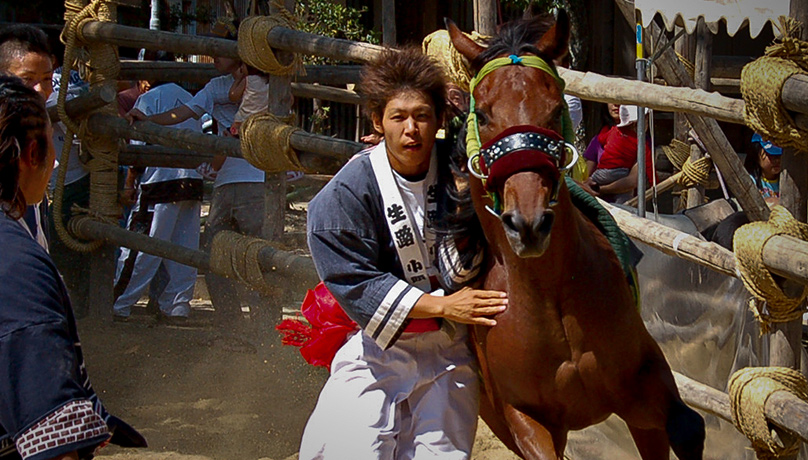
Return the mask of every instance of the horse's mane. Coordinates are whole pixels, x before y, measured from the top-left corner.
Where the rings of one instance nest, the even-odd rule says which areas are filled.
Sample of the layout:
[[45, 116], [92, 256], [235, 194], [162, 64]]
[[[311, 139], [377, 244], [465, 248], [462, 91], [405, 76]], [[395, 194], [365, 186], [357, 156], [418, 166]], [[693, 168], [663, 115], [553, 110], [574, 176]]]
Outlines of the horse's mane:
[[478, 55], [471, 63], [472, 70], [476, 73], [489, 61], [499, 56], [506, 55], [521, 55], [530, 54], [542, 56], [536, 45], [539, 41], [555, 22], [554, 17], [550, 14], [542, 14], [529, 19], [520, 19], [508, 22], [502, 25], [495, 36], [487, 40], [487, 48]]
[[[452, 238], [459, 252], [454, 269], [459, 272], [463, 268], [470, 268], [473, 258], [485, 248], [485, 239], [482, 227], [474, 209], [470, 187], [466, 186], [458, 190], [456, 178], [461, 182], [468, 182], [467, 160], [465, 140], [466, 136], [465, 116], [458, 130], [450, 130], [447, 134], [447, 139], [451, 139], [456, 135], [457, 142], [442, 154], [448, 156], [448, 168], [442, 167], [444, 189], [442, 195], [445, 212], [437, 222], [437, 228], [440, 239]], [[555, 22], [552, 15], [546, 14], [527, 19], [515, 20], [502, 25], [497, 35], [488, 40], [487, 48], [477, 56], [471, 64], [475, 73], [479, 71], [485, 63], [498, 56], [514, 54], [519, 55], [529, 54], [540, 55], [536, 44]], [[469, 280], [466, 284], [470, 284], [474, 280]]]

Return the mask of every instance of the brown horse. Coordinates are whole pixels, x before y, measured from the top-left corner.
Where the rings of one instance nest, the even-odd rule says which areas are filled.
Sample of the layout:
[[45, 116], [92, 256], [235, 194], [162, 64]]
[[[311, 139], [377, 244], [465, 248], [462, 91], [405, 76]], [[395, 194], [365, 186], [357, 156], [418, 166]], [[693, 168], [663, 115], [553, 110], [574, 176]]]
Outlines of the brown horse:
[[[481, 230], [479, 238], [486, 250], [486, 262], [479, 282], [486, 289], [507, 291], [510, 307], [498, 316], [495, 328], [475, 327], [472, 334], [486, 389], [481, 398], [481, 416], [510, 449], [528, 459], [562, 459], [568, 433], [601, 422], [614, 412], [626, 422], [643, 459], [668, 459], [671, 447], [680, 459], [701, 459], [704, 439], [704, 419], [682, 402], [666, 359], [643, 325], [625, 273], [605, 235], [573, 205], [568, 187], [559, 172], [567, 162], [566, 147], [561, 136], [565, 106], [562, 87], [552, 63], [568, 53], [569, 19], [562, 10], [555, 21], [547, 16], [504, 24], [486, 49], [463, 35], [451, 21], [446, 21], [454, 45], [478, 73], [492, 59], [508, 56], [515, 65], [504, 65], [478, 78], [472, 93], [482, 151], [468, 163], [476, 173], [469, 177], [470, 203], [474, 209], [472, 226]], [[544, 70], [521, 62], [525, 56], [538, 56], [548, 64]], [[458, 215], [462, 215], [463, 197], [458, 198]], [[475, 247], [472, 243], [460, 241], [457, 246]]]

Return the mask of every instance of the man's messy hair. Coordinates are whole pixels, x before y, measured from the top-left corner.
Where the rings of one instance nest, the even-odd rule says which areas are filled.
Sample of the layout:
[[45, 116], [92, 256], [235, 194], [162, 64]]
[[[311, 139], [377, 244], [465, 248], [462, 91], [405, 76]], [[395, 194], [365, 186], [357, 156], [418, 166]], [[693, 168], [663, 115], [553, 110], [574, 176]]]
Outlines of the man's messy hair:
[[0, 29], [0, 72], [7, 72], [9, 63], [30, 53], [41, 54], [47, 56], [52, 55], [48, 38], [46, 33], [37, 27], [26, 24], [13, 24]]
[[382, 120], [386, 104], [403, 91], [412, 90], [422, 93], [432, 102], [438, 120], [442, 120], [446, 104], [446, 85], [443, 73], [440, 68], [432, 58], [424, 55], [418, 47], [408, 47], [401, 49], [386, 48], [378, 58], [364, 67], [361, 75], [359, 92], [363, 95], [364, 108], [366, 115], [370, 117], [376, 116]]

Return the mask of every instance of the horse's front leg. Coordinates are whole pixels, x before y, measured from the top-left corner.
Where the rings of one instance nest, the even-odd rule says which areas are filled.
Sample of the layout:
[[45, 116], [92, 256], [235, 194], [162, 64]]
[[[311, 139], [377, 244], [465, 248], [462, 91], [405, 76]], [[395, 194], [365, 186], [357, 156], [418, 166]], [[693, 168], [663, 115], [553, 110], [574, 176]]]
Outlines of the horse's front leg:
[[526, 414], [509, 405], [504, 405], [504, 415], [515, 441], [521, 452], [522, 457], [528, 460], [562, 460], [567, 438], [566, 430], [552, 431]]

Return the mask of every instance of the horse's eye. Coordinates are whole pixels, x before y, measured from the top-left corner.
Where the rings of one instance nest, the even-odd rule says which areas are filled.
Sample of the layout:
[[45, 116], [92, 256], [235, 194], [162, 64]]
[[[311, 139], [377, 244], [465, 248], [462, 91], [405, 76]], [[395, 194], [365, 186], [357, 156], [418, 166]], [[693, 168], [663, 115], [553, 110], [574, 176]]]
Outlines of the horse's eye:
[[477, 122], [479, 126], [483, 126], [487, 124], [488, 124], [488, 117], [482, 111], [476, 110], [475, 109], [475, 114], [477, 118]]

